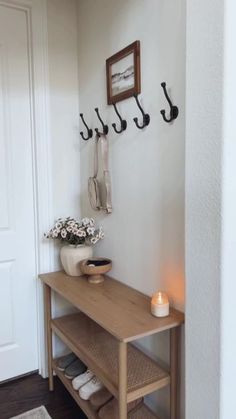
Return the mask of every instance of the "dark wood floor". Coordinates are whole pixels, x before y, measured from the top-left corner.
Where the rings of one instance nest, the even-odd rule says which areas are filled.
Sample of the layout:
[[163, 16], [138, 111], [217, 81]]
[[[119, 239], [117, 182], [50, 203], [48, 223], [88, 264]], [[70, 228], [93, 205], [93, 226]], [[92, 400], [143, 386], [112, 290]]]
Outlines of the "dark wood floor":
[[7, 419], [20, 414], [28, 410], [44, 405], [52, 419], [86, 419], [86, 417], [79, 408], [73, 399], [61, 383], [57, 377], [55, 377], [55, 388], [54, 392], [48, 392], [48, 381], [37, 374], [35, 374], [23, 378], [0, 385], [0, 419]]

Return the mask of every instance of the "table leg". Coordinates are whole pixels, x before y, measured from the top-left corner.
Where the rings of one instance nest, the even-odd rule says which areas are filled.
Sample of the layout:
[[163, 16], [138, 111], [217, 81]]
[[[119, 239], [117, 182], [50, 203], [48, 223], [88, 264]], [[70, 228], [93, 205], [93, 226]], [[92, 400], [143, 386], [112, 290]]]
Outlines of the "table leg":
[[170, 330], [170, 377], [171, 381], [170, 390], [170, 402], [171, 410], [170, 419], [180, 419], [180, 369], [179, 365], [180, 351], [180, 333], [181, 327], [175, 327]]
[[127, 344], [124, 342], [119, 342], [119, 419], [127, 419]]
[[52, 351], [52, 337], [51, 320], [52, 316], [51, 311], [51, 288], [46, 284], [44, 284], [44, 299], [45, 321], [45, 328], [46, 332], [47, 348], [48, 368], [49, 386], [49, 390], [52, 391], [54, 390], [53, 372], [52, 363], [53, 354]]

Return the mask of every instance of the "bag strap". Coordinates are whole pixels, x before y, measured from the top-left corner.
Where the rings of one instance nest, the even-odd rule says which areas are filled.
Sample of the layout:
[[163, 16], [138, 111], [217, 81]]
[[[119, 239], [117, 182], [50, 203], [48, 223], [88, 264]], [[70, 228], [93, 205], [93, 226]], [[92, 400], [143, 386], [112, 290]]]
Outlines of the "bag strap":
[[98, 174], [98, 147], [99, 137], [97, 133], [95, 137], [95, 141], [94, 158], [94, 173], [93, 177], [96, 178], [97, 178]]
[[105, 186], [106, 194], [106, 198], [105, 207], [103, 207], [99, 208], [104, 210], [108, 213], [112, 212], [111, 190], [111, 184], [109, 168], [109, 145], [107, 137], [103, 134], [100, 133], [100, 135], [96, 134], [95, 139], [94, 161], [94, 174], [93, 178], [96, 179], [98, 175], [98, 168], [99, 170], [98, 164], [99, 158], [98, 153], [99, 139], [101, 142], [101, 153], [103, 168], [103, 181]]
[[103, 208], [107, 213], [111, 213], [112, 211], [111, 189], [111, 182], [109, 168], [109, 145], [107, 137], [103, 134], [99, 134], [101, 135], [101, 147], [103, 166], [103, 171], [104, 181], [106, 192], [106, 199], [105, 208]]

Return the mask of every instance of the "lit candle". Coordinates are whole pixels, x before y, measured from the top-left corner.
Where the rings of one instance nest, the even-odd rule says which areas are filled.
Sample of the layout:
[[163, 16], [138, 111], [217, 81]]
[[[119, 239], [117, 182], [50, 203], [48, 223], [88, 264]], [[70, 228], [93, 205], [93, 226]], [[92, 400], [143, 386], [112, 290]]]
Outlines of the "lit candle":
[[151, 312], [154, 316], [159, 317], [165, 317], [169, 315], [169, 302], [168, 297], [164, 292], [160, 291], [159, 291], [152, 296], [151, 305]]

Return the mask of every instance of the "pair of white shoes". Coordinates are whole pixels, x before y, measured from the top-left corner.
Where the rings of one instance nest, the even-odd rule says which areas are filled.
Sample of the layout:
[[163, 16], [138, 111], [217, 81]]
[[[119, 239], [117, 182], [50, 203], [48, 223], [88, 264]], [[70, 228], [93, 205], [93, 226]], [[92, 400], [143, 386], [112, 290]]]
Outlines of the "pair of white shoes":
[[79, 394], [82, 400], [88, 400], [92, 395], [93, 394], [100, 390], [104, 387], [103, 383], [96, 377], [92, 371], [88, 369], [86, 372], [74, 378], [72, 382], [72, 385], [75, 390], [79, 390]]

